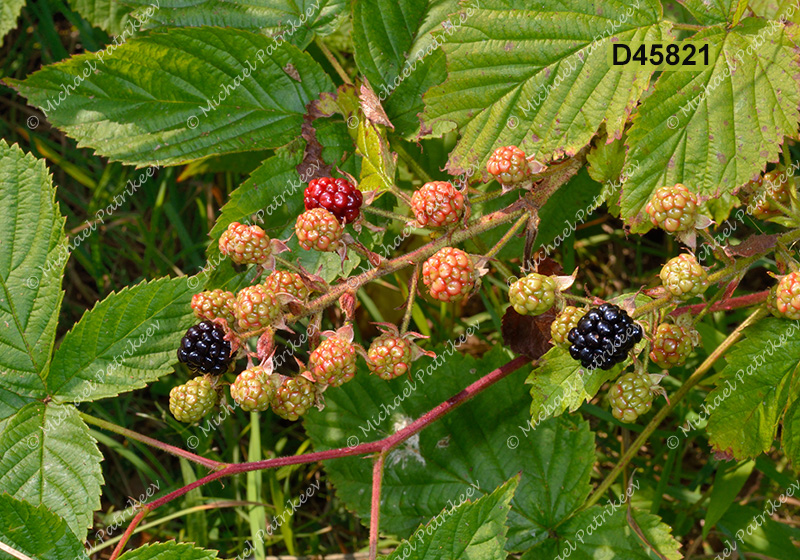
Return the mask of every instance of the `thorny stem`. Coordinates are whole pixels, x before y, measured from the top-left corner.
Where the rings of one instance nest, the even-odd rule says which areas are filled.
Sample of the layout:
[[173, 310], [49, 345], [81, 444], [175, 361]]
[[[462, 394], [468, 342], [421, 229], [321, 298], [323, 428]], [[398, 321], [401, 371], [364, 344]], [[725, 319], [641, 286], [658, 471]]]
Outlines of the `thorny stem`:
[[386, 455], [386, 451], [378, 454], [373, 466], [373, 478], [371, 502], [370, 523], [369, 550], [369, 560], [375, 560], [377, 556], [377, 551], [379, 536], [380, 508], [381, 500], [381, 490], [384, 464]]
[[487, 374], [452, 397], [438, 405], [404, 428], [383, 439], [354, 446], [251, 462], [227, 464], [222, 468], [153, 501], [134, 517], [117, 547], [109, 560], [117, 560], [127, 540], [147, 513], [208, 483], [221, 478], [247, 472], [300, 464], [304, 464], [340, 458], [374, 453], [387, 454], [394, 448], [410, 438], [440, 418], [520, 368], [530, 363], [529, 359], [523, 356], [519, 356]]
[[79, 412], [80, 417], [87, 423], [121, 435], [131, 439], [162, 450], [176, 456], [181, 457], [211, 469], [220, 469], [226, 466], [226, 463], [220, 462], [205, 458], [180, 448], [173, 446], [131, 430], [106, 421], [87, 414], [83, 412]]
[[409, 293], [406, 308], [400, 330], [401, 334], [405, 334], [409, 326], [417, 290], [419, 274], [419, 265], [417, 265], [414, 270], [409, 287]]
[[290, 316], [286, 318], [287, 323], [292, 323], [303, 317], [327, 307], [336, 302], [340, 296], [348, 291], [354, 292], [368, 282], [398, 271], [409, 265], [415, 265], [432, 255], [443, 247], [456, 244], [515, 219], [528, 211], [524, 208], [515, 204], [506, 208], [480, 218], [470, 223], [465, 229], [457, 231], [437, 239], [407, 254], [382, 262], [379, 266], [366, 271], [335, 286], [327, 293], [311, 301], [306, 307], [301, 314]]
[[645, 444], [651, 435], [688, 393], [702, 378], [718, 359], [740, 338], [743, 331], [766, 315], [766, 311], [763, 307], [759, 307], [724, 340], [707, 358], [668, 401], [667, 405], [661, 408], [636, 439], [621, 456], [619, 460], [606, 477], [580, 509], [584, 510], [598, 502], [639, 451]]

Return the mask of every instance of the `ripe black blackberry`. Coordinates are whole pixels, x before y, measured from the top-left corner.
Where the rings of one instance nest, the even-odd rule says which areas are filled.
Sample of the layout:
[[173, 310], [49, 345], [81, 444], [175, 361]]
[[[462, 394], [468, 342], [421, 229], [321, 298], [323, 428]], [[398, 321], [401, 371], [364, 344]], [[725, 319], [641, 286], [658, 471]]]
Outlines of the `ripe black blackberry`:
[[225, 333], [221, 326], [211, 321], [205, 320], [188, 329], [182, 340], [177, 354], [180, 362], [186, 363], [188, 367], [194, 371], [216, 375], [224, 373], [228, 368], [232, 360], [231, 352], [232, 348], [230, 342], [224, 339]]
[[571, 343], [569, 350], [572, 357], [580, 362], [584, 368], [592, 369], [599, 368], [606, 370], [625, 360], [630, 350], [642, 339], [643, 333], [642, 328], [623, 310], [612, 304], [604, 304], [588, 311], [575, 327], [570, 330], [566, 339]]

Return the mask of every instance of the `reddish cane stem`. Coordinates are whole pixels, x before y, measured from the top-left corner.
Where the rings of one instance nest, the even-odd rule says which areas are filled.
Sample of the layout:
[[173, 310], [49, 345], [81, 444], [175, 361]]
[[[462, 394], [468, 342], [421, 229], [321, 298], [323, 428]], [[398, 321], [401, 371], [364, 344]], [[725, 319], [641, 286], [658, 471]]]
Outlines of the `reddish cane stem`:
[[131, 521], [122, 541], [118, 545], [110, 560], [116, 560], [127, 539], [147, 513], [214, 480], [229, 476], [247, 472], [298, 464], [304, 464], [351, 456], [379, 453], [384, 456], [392, 449], [460, 405], [530, 362], [528, 358], [519, 356], [489, 373], [446, 401], [440, 404], [404, 428], [394, 434], [383, 439], [354, 446], [252, 462], [230, 464], [202, 478], [153, 501]]
[[[761, 303], [767, 299], [769, 295], [769, 290], [764, 291], [728, 299], [715, 303], [710, 307], [709, 312], [722, 311], [727, 311], [739, 308], [753, 306]], [[676, 316], [688, 312], [694, 314], [699, 313], [707, 304], [699, 304], [681, 307], [674, 310], [669, 314]]]
[[371, 501], [370, 526], [369, 549], [369, 560], [376, 560], [379, 535], [381, 492], [383, 469], [386, 453], [382, 452], [378, 456], [375, 461], [373, 467], [373, 481]]
[[133, 519], [115, 548], [109, 560], [116, 560], [121, 554], [126, 544], [132, 535], [136, 527], [139, 523], [149, 512], [152, 509], [148, 506], [139, 511]]

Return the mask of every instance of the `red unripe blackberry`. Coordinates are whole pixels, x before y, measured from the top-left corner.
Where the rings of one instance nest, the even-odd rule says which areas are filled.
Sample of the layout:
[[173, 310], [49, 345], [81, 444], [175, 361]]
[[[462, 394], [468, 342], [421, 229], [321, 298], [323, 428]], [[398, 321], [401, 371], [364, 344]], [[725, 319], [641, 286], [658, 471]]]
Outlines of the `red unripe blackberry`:
[[353, 185], [344, 179], [338, 178], [325, 177], [311, 180], [305, 190], [304, 197], [305, 210], [321, 207], [329, 211], [343, 224], [355, 221], [358, 218], [363, 201], [363, 194]]
[[352, 379], [356, 372], [356, 351], [353, 344], [337, 336], [332, 336], [322, 341], [319, 345], [310, 355], [308, 369], [316, 381], [335, 387], [339, 386]]
[[782, 214], [782, 211], [775, 206], [771, 201], [775, 201], [784, 206], [789, 206], [791, 202], [786, 177], [777, 171], [772, 171], [764, 174], [756, 183], [757, 192], [755, 194], [751, 203], [754, 215], [760, 219], [764, 219]]
[[794, 320], [800, 319], [800, 272], [791, 272], [780, 280], [777, 286], [775, 297], [775, 307], [781, 316]]
[[216, 318], [223, 318], [229, 325], [234, 326], [234, 307], [235, 297], [232, 292], [219, 289], [201, 292], [196, 294], [192, 297], [191, 306], [195, 315], [199, 319], [212, 320]]
[[652, 382], [648, 373], [631, 372], [621, 376], [608, 392], [608, 396], [613, 416], [622, 422], [631, 423], [636, 421], [638, 417], [648, 412], [653, 402]]
[[601, 368], [606, 371], [626, 359], [631, 349], [642, 339], [643, 333], [641, 326], [634, 322], [626, 312], [617, 306], [607, 303], [591, 309], [580, 319], [575, 327], [568, 332], [567, 339], [571, 344], [569, 351], [573, 359], [580, 361], [583, 367], [589, 369]]
[[169, 405], [170, 411], [179, 422], [192, 423], [199, 421], [211, 411], [218, 401], [218, 395], [210, 380], [206, 377], [202, 376], [193, 379], [184, 384], [172, 388], [170, 392]]
[[660, 367], [666, 369], [676, 366], [683, 365], [693, 349], [693, 344], [690, 336], [685, 330], [676, 324], [662, 323], [657, 327], [653, 341], [650, 356], [651, 360]]
[[567, 343], [567, 336], [570, 330], [574, 328], [582, 317], [586, 314], [587, 309], [577, 308], [573, 306], [567, 306], [559, 313], [551, 324], [551, 336], [554, 343], [563, 344]]
[[471, 292], [475, 285], [477, 275], [470, 256], [465, 252], [457, 248], [445, 247], [429, 258], [424, 262], [422, 271], [423, 281], [428, 288], [431, 297], [440, 301], [448, 302], [460, 300]]
[[272, 402], [272, 409], [276, 414], [285, 419], [294, 421], [305, 414], [314, 404], [316, 400], [316, 392], [314, 383], [302, 376], [286, 377], [275, 391]]
[[367, 354], [367, 364], [371, 373], [378, 375], [381, 379], [390, 380], [400, 376], [408, 372], [412, 361], [412, 351], [411, 342], [396, 334], [387, 332], [382, 334], [372, 341]]
[[306, 300], [311, 292], [304, 282], [300, 274], [292, 272], [275, 270], [265, 280], [263, 284], [269, 290], [276, 294], [283, 293], [287, 293], [301, 300]]
[[517, 184], [525, 180], [530, 174], [529, 168], [525, 153], [519, 148], [515, 146], [506, 146], [496, 149], [490, 157], [487, 163], [487, 171], [499, 181], [502, 185], [512, 185]]
[[659, 275], [663, 285], [674, 297], [684, 300], [704, 293], [709, 284], [706, 272], [698, 262], [693, 254], [684, 253], [668, 261], [662, 268]]
[[694, 226], [697, 214], [697, 197], [682, 184], [678, 183], [672, 186], [664, 186], [657, 189], [644, 209], [649, 215], [652, 223], [670, 233], [687, 231]]
[[193, 371], [216, 375], [226, 372], [233, 359], [231, 355], [232, 349], [231, 343], [224, 339], [225, 332], [222, 326], [207, 320], [199, 323], [189, 328], [181, 341], [177, 354], [179, 362], [186, 364]]
[[314, 208], [305, 212], [298, 216], [295, 226], [295, 230], [300, 246], [307, 251], [313, 249], [324, 252], [333, 252], [338, 250], [342, 244], [341, 240], [344, 233], [343, 226], [333, 214], [323, 208]]
[[542, 314], [551, 308], [555, 300], [555, 295], [558, 289], [555, 278], [535, 273], [532, 273], [514, 282], [509, 289], [509, 300], [516, 312], [520, 314], [533, 316]]
[[464, 196], [450, 182], [444, 181], [427, 182], [418, 190], [413, 193], [411, 200], [411, 206], [416, 220], [420, 227], [441, 228], [456, 223], [464, 212]]
[[271, 254], [271, 241], [262, 228], [256, 225], [249, 225], [233, 222], [221, 236], [219, 240], [219, 248], [222, 254], [227, 255], [235, 264], [264, 264]]
[[244, 288], [238, 292], [234, 306], [236, 322], [240, 332], [248, 332], [263, 329], [277, 321], [281, 313], [281, 307], [276, 295], [264, 285], [256, 284]]
[[270, 374], [262, 366], [255, 366], [240, 373], [230, 387], [231, 398], [246, 412], [255, 411], [266, 411], [270, 406], [274, 392], [274, 388], [270, 382]]

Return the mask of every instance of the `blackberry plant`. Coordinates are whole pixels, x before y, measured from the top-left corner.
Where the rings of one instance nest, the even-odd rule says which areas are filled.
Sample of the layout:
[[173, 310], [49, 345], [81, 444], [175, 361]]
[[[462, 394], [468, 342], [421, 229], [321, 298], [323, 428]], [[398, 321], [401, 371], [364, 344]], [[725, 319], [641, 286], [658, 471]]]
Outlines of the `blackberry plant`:
[[406, 560], [540, 558], [797, 558], [800, 459], [800, 258], [800, 208], [797, 195], [800, 42], [796, 6], [786, 2], [599, 2], [289, 0], [7, 2], [0, 11], [3, 115], [0, 177], [0, 557], [17, 559], [124, 560], [363, 556]]

